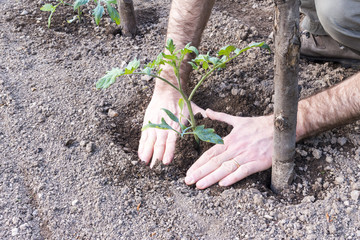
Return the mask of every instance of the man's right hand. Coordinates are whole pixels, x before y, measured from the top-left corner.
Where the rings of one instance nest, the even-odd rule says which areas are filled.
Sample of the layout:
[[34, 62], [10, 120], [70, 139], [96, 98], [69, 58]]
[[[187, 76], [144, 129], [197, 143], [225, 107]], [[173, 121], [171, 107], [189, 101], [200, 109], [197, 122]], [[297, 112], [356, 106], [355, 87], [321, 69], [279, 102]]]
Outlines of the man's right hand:
[[[150, 128], [142, 132], [138, 152], [139, 158], [148, 165], [151, 159], [150, 167], [152, 168], [157, 161], [161, 161], [165, 164], [170, 164], [174, 156], [177, 134], [175, 131]], [[155, 91], [145, 113], [143, 124], [144, 125], [150, 122], [155, 123], [160, 123], [162, 118], [172, 127], [177, 130], [180, 129], [179, 125], [175, 122], [171, 120], [161, 108], [164, 108], [170, 111], [178, 117], [180, 114], [180, 109], [178, 105], [178, 102], [181, 96], [178, 92], [169, 89], [166, 91]], [[201, 112], [205, 117], [205, 111], [192, 103], [193, 113]], [[182, 113], [186, 117], [190, 116], [185, 105]], [[187, 122], [183, 121], [183, 125]]]

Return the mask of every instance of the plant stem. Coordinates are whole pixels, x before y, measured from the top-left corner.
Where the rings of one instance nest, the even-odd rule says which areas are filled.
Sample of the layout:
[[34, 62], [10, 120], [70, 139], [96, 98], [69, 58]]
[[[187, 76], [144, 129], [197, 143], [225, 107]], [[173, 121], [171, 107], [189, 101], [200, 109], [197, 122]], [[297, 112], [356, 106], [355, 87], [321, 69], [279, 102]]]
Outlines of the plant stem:
[[151, 76], [155, 78], [157, 78], [165, 82], [171, 86], [172, 87], [179, 92], [180, 92], [179, 88], [177, 87], [173, 84], [164, 78], [161, 77], [157, 75], [144, 73], [142, 72], [134, 72], [131, 74], [146, 75]]

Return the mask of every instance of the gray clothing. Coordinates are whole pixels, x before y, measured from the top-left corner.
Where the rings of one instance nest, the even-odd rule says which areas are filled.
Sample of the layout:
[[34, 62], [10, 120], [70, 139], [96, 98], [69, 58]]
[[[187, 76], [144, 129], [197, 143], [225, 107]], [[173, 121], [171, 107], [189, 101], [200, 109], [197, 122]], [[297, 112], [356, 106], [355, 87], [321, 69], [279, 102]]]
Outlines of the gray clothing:
[[352, 49], [359, 53], [360, 51], [360, 0], [301, 0], [301, 12], [306, 15], [301, 24], [301, 28], [308, 31], [313, 34], [318, 35], [329, 35], [339, 43]]

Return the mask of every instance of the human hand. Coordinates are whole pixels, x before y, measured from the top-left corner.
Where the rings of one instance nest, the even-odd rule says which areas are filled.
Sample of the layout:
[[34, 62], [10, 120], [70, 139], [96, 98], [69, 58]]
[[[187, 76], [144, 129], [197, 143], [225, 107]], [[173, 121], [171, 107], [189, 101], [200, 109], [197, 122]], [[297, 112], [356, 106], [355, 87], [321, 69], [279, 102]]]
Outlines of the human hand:
[[[177, 135], [174, 131], [150, 128], [142, 132], [138, 152], [139, 158], [147, 165], [151, 159], [150, 169], [154, 166], [158, 160], [163, 162], [163, 164], [170, 164], [174, 156]], [[180, 127], [165, 114], [166, 113], [160, 109], [164, 108], [170, 111], [178, 117], [180, 113], [180, 109], [178, 105], [178, 101], [181, 97], [180, 93], [170, 90], [164, 91], [155, 91], [145, 113], [143, 124], [144, 125], [150, 121], [153, 123], [160, 123], [162, 117], [173, 128], [180, 131]], [[192, 106], [194, 114], [200, 112], [205, 117], [205, 111], [193, 103]], [[185, 117], [189, 116], [186, 105], [182, 113]], [[185, 124], [186, 120], [182, 123]]]
[[190, 168], [187, 172], [185, 183], [191, 185], [196, 183], [196, 187], [200, 189], [204, 189], [218, 182], [220, 186], [229, 186], [241, 180], [254, 173], [265, 170], [271, 167], [272, 162], [273, 142], [273, 116], [253, 117], [236, 117], [223, 113], [217, 112], [207, 109], [205, 114], [211, 119], [226, 122], [234, 127], [230, 134], [225, 137], [223, 145], [215, 145], [203, 154]]

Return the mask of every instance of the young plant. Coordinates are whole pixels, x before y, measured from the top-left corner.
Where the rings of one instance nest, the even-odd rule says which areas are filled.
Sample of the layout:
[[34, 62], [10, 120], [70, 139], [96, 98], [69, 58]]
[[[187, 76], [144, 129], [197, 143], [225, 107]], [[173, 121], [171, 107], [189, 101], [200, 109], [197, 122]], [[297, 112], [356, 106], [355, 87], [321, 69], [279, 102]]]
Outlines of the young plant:
[[62, 4], [63, 5], [67, 5], [72, 6], [71, 4], [67, 3], [66, 3], [62, 0], [57, 0], [58, 4], [57, 3], [54, 7], [52, 4], [45, 4], [39, 9], [42, 11], [50, 12], [50, 14], [48, 18], [48, 28], [50, 28], [51, 24], [51, 20], [53, 15], [56, 10], [57, 7]]
[[[58, 4], [57, 3], [54, 7], [52, 4], [44, 4], [40, 9], [40, 10], [50, 12], [50, 14], [48, 20], [48, 28], [50, 28], [51, 24], [51, 20], [54, 13], [59, 5], [65, 5], [73, 7], [74, 11], [78, 12], [77, 13], [72, 19], [66, 21], [70, 23], [78, 19], [80, 22], [81, 20], [82, 13], [81, 8], [81, 6], [88, 4], [90, 0], [75, 0], [74, 4], [67, 3], [62, 0], [57, 0]], [[118, 26], [120, 23], [120, 16], [118, 12], [115, 7], [114, 8], [112, 4], [117, 4], [117, 0], [94, 0], [96, 7], [93, 9], [93, 13], [96, 24], [99, 25], [99, 23], [102, 17], [104, 12], [104, 8], [101, 4], [105, 4], [110, 17]]]
[[[223, 144], [223, 140], [210, 128], [206, 129], [203, 125], [197, 125], [191, 105], [191, 101], [197, 90], [205, 80], [215, 71], [226, 67], [226, 64], [244, 52], [254, 47], [259, 47], [271, 50], [264, 42], [252, 44], [242, 49], [237, 48], [231, 45], [226, 46], [220, 49], [217, 56], [210, 56], [209, 53], [205, 54], [199, 54], [198, 50], [189, 43], [182, 49], [177, 50], [172, 39], [168, 39], [166, 46], [168, 53], [161, 52], [154, 61], [149, 63], [139, 70], [141, 62], [135, 59], [128, 64], [124, 69], [114, 68], [99, 80], [96, 84], [96, 88], [107, 88], [115, 82], [117, 77], [125, 75], [133, 75], [137, 74], [148, 75], [163, 81], [180, 93], [181, 97], [178, 102], [180, 110], [179, 118], [170, 111], [166, 109], [162, 109], [170, 119], [179, 125], [180, 131], [173, 128], [162, 118], [160, 123], [149, 123], [142, 127], [142, 131], [151, 128], [155, 128], [174, 131], [182, 137], [189, 134], [193, 134], [197, 142], [200, 140], [217, 144]], [[189, 62], [193, 69], [198, 71], [202, 68], [204, 71], [203, 75], [192, 90], [189, 96], [183, 90], [180, 78], [180, 67], [186, 55], [193, 53], [197, 56]], [[161, 66], [167, 64], [173, 68], [174, 75], [177, 81], [177, 86], [172, 83], [168, 80], [160, 76], [162, 70]], [[185, 103], [189, 113], [189, 119], [183, 115], [183, 111]], [[181, 123], [184, 118], [189, 122], [189, 127]]]

